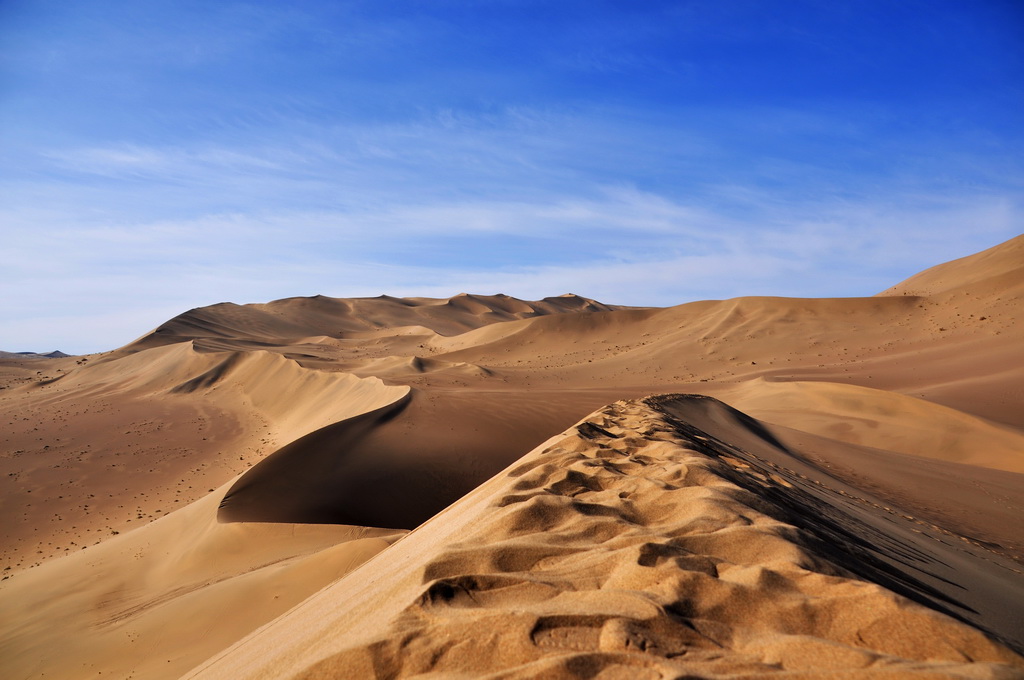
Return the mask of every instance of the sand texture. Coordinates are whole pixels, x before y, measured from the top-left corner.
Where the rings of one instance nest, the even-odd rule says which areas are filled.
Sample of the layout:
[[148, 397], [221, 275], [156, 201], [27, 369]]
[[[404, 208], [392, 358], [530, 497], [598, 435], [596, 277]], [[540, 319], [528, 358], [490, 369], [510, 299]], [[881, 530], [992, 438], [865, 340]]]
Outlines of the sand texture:
[[658, 308], [620, 308], [570, 294], [528, 302], [502, 295], [457, 295], [451, 298], [294, 298], [253, 305], [220, 304], [188, 311], [115, 351], [82, 357], [0, 355], [0, 675], [6, 678], [437, 678], [930, 677], [1024, 677], [1024, 419], [1024, 236], [928, 270], [873, 297], [833, 299], [737, 298]]
[[[612, 404], [535, 450], [348, 576], [187, 677], [196, 678], [489, 677], [512, 678], [555, 677], [675, 678], [680, 677], [1011, 677], [1024, 672], [1024, 660], [973, 629], [857, 576], [871, 577], [959, 618], [979, 607], [996, 614], [1010, 597], [1022, 603], [1024, 585], [1008, 560], [987, 569], [996, 585], [987, 593], [962, 592], [954, 571], [941, 569], [950, 560], [986, 564], [986, 557], [943, 542], [932, 530], [916, 533], [913, 519], [896, 518], [890, 528], [870, 509], [878, 500], [851, 495], [825, 472], [799, 473], [801, 456], [782, 447], [756, 422], [707, 397], [672, 396]], [[704, 424], [740, 432], [746, 447], [731, 446], [698, 426]]]

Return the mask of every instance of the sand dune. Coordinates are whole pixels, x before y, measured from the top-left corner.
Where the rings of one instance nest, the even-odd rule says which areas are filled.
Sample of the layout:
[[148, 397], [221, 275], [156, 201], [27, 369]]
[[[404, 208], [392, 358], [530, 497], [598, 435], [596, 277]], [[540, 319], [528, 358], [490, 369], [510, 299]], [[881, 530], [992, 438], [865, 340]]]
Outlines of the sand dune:
[[1011, 428], [994, 425], [984, 420], [941, 405], [894, 392], [822, 381], [818, 382], [801, 381], [773, 382], [756, 379], [716, 392], [718, 396], [759, 419], [843, 441], [900, 453], [1015, 472], [1024, 473], [1024, 433]]
[[3, 437], [5, 453], [0, 459], [0, 478], [7, 484], [0, 496], [0, 510], [7, 519], [0, 531], [0, 553], [13, 572], [52, 556], [76, 551], [197, 500], [261, 459], [278, 442], [287, 442], [346, 417], [357, 415], [400, 399], [409, 391], [407, 387], [385, 386], [380, 380], [304, 369], [278, 354], [267, 352], [200, 353], [188, 342], [136, 352], [114, 361], [65, 362], [66, 372], [57, 381], [34, 382], [0, 391], [0, 406], [7, 417]]
[[348, 334], [394, 328], [421, 327], [441, 335], [456, 335], [488, 324], [552, 314], [606, 311], [614, 308], [572, 294], [530, 302], [503, 295], [484, 296], [461, 294], [447, 299], [415, 298], [395, 298], [384, 295], [377, 298], [337, 299], [323, 296], [284, 299], [265, 304], [240, 305], [225, 303], [192, 310], [176, 317], [122, 349], [121, 353], [185, 341], [195, 340], [198, 346], [211, 349], [250, 349], [288, 345], [293, 340], [319, 334], [341, 338]]
[[1009, 241], [984, 251], [932, 267], [884, 291], [878, 295], [898, 295], [935, 296], [961, 290], [972, 292], [984, 291], [1011, 298], [1018, 299], [1023, 291], [1020, 273], [1021, 262], [1024, 257], [1024, 239], [1018, 237]]
[[527, 392], [467, 390], [426, 393], [414, 390], [409, 399], [317, 431], [275, 452], [246, 473], [230, 489], [223, 500], [220, 518], [229, 521], [329, 522], [412, 529], [465, 494], [530, 449], [589, 409], [610, 401], [610, 392], [538, 391]]
[[401, 533], [380, 529], [326, 525], [219, 523], [215, 517], [220, 497], [216, 492], [139, 530], [118, 536], [95, 547], [43, 565], [18, 577], [18, 589], [4, 591], [0, 651], [5, 677], [112, 677], [135, 678], [175, 677], [285, 611], [389, 545]]
[[[223, 304], [187, 311], [118, 350], [94, 356], [47, 359], [0, 358], [0, 509], [6, 519], [0, 540], [0, 664], [6, 678], [177, 677], [196, 665], [194, 677], [671, 677], [854, 676], [1020, 677], [1024, 556], [1024, 331], [1019, 321], [1024, 290], [1024, 236], [982, 253], [932, 268], [873, 297], [845, 299], [739, 298], [656, 308], [619, 308], [571, 295], [525, 301], [501, 295], [458, 295], [451, 298], [294, 298], [256, 305]], [[699, 397], [641, 400], [656, 393], [711, 395], [739, 410]]]
[[[960, 673], [972, 677], [1009, 677], [1024, 671], [1024, 659], [995, 644], [974, 629], [851, 574], [849, 567], [961, 618], [984, 603], [984, 615], [1000, 608], [1000, 587], [1007, 586], [1019, 603], [1024, 585], [1004, 564], [987, 570], [1002, 582], [965, 604], [960, 583], [945, 580], [944, 560], [960, 559], [984, 566], [990, 558], [981, 550], [971, 552], [897, 516], [897, 527], [879, 527], [870, 497], [852, 496], [837, 482], [803, 474], [785, 464], [800, 465], [752, 420], [743, 420], [716, 401], [676, 398], [614, 404], [552, 439], [345, 578], [186, 676], [190, 678], [435, 677], [758, 677], [784, 671], [787, 677], [821, 677], [822, 672], [841, 671], [843, 677], [935, 677]], [[745, 448], [722, 442], [693, 423], [742, 432]], [[783, 464], [752, 454], [747, 446], [783, 456]]]

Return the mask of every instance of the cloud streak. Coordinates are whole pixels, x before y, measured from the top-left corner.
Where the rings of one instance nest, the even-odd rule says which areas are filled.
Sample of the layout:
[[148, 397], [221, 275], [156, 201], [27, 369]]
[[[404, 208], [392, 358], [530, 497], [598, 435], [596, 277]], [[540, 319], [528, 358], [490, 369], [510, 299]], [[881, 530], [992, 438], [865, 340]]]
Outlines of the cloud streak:
[[[764, 224], [740, 231], [734, 218], [631, 189], [613, 188], [598, 198], [541, 203], [409, 204], [387, 211], [209, 215], [193, 220], [70, 228], [50, 223], [44, 240], [24, 232], [8, 241], [1, 264], [21, 285], [21, 294], [6, 297], [2, 314], [20, 322], [6, 330], [8, 343], [19, 335], [80, 351], [104, 350], [131, 339], [124, 335], [112, 342], [108, 332], [88, 319], [107, 317], [112, 307], [153, 326], [165, 319], [153, 314], [223, 301], [247, 302], [321, 293], [337, 296], [418, 295], [444, 297], [461, 291], [503, 293], [531, 299], [569, 291], [617, 304], [670, 305], [699, 299], [754, 295], [817, 296], [870, 295], [927, 266], [962, 255], [981, 237], [993, 243], [1011, 235], [1021, 216], [1019, 206], [982, 196], [933, 197], [914, 208], [842, 204], [763, 207]], [[55, 324], [54, 300], [64, 308], [64, 323]]]
[[1007, 18], [941, 1], [918, 17], [931, 31], [909, 36], [887, 27], [909, 10], [874, 1], [839, 11], [814, 2], [775, 6], [651, 3], [633, 9], [588, 3], [429, 3], [411, 9], [385, 2], [308, 3], [287, 7], [256, 1], [206, 9], [157, 0], [145, 5], [111, 0], [65, 8], [13, 3], [0, 10], [0, 74], [12, 87], [0, 104], [1, 350], [52, 348], [78, 352], [113, 348], [177, 311], [225, 300], [244, 302], [318, 293], [340, 296], [496, 292], [532, 298], [570, 291], [615, 303], [656, 306], [746, 294], [859, 295], [875, 293], [922, 268], [993, 245], [1020, 232], [1024, 187], [1024, 133], [1008, 111], [1024, 109], [1024, 93], [1009, 87], [1024, 56], [1004, 34]]

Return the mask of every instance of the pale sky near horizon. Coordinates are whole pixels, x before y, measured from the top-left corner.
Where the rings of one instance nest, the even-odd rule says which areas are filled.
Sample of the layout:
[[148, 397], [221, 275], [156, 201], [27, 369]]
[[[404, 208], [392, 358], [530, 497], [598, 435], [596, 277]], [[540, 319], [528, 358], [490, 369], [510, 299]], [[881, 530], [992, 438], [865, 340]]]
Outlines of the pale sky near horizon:
[[529, 299], [572, 292], [615, 304], [662, 306], [743, 295], [869, 296], [922, 269], [993, 246], [1024, 231], [1024, 4], [1010, 0], [747, 0], [618, 2], [595, 0], [395, 0], [262, 2], [4, 0], [0, 5], [0, 350], [81, 353], [114, 349], [186, 309], [223, 301], [245, 303], [318, 293], [332, 296], [506, 294]]

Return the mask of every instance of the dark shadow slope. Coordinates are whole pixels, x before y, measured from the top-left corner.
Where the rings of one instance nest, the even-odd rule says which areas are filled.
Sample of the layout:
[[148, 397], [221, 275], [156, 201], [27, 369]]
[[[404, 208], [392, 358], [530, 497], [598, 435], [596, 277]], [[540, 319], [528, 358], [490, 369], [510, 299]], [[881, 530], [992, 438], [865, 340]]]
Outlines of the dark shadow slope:
[[[758, 509], [800, 529], [807, 547], [862, 577], [982, 630], [1018, 652], [1024, 651], [1024, 579], [1019, 564], [989, 546], [922, 520], [862, 488], [851, 485], [817, 462], [817, 451], [788, 449], [761, 423], [715, 399], [699, 395], [664, 395], [647, 399], [647, 403], [664, 415], [679, 437], [695, 450], [723, 462], [723, 476], [759, 499]], [[831, 448], [830, 457], [844, 444], [820, 438], [818, 446]], [[804, 446], [814, 447], [813, 439], [806, 437]]]
[[525, 392], [464, 390], [421, 392], [414, 389], [407, 398], [393, 405], [322, 428], [283, 447], [249, 470], [231, 487], [222, 502], [218, 517], [222, 521], [326, 523], [413, 529], [536, 446], [615, 397], [606, 391], [536, 391]]

